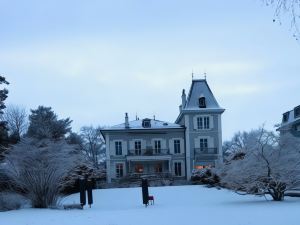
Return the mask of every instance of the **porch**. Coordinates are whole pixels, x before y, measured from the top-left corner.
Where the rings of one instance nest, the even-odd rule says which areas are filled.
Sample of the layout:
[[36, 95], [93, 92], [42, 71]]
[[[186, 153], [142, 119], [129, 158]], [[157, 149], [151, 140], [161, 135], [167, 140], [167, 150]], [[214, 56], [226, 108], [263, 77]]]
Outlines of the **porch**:
[[163, 160], [152, 159], [152, 160], [148, 158], [148, 159], [141, 160], [135, 159], [127, 160], [128, 171], [128, 175], [139, 176], [137, 177], [146, 176], [152, 175], [161, 176], [173, 173], [172, 172], [171, 167], [171, 158]]

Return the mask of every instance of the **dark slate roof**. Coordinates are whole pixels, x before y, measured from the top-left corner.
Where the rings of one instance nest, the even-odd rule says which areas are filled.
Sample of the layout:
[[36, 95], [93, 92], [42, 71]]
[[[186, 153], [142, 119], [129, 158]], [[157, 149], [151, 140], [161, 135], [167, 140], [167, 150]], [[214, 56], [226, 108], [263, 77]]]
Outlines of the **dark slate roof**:
[[221, 109], [211, 90], [208, 85], [206, 80], [204, 79], [198, 79], [192, 81], [191, 87], [188, 93], [186, 105], [181, 109], [188, 110], [188, 109], [195, 110], [200, 110], [198, 101], [200, 97], [205, 97], [206, 101], [206, 109]]

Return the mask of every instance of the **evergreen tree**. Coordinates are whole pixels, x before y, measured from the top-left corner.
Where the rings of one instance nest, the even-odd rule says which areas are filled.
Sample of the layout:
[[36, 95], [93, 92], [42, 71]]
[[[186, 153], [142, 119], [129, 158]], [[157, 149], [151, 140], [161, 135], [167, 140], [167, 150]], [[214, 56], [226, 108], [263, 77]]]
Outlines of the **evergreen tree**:
[[50, 107], [39, 106], [36, 110], [31, 110], [31, 114], [29, 117], [29, 126], [27, 134], [28, 138], [29, 137], [40, 139], [48, 138], [49, 139], [58, 139], [65, 138], [66, 134], [71, 132], [71, 124], [72, 120], [69, 119], [71, 118], [62, 119], [58, 120], [57, 116], [54, 112]]
[[[3, 111], [5, 108], [5, 106], [4, 101], [5, 101], [7, 97], [8, 91], [6, 88], [0, 90], [0, 113], [1, 117], [0, 126], [0, 154], [5, 150], [8, 144], [8, 132], [6, 124], [6, 120], [5, 122], [2, 117], [3, 113]], [[5, 77], [1, 76], [0, 77], [0, 84], [4, 84], [8, 85], [9, 84], [6, 80]]]

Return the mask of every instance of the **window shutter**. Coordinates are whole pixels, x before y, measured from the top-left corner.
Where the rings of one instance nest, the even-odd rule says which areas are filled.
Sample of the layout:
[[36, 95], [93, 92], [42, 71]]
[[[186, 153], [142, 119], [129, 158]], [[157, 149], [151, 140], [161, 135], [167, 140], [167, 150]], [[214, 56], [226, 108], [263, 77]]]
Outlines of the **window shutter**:
[[194, 116], [193, 119], [193, 126], [196, 131], [198, 129], [197, 124], [197, 116]]
[[174, 154], [174, 139], [170, 139], [169, 142], [169, 146], [170, 154]]
[[127, 141], [122, 141], [122, 155], [127, 155], [128, 154], [127, 149]]
[[115, 141], [111, 141], [110, 144], [110, 155], [115, 155]]
[[132, 139], [129, 143], [129, 150], [134, 150], [134, 141]]
[[194, 141], [195, 144], [195, 148], [200, 148], [200, 138], [195, 138]]
[[146, 149], [146, 140], [141, 140], [141, 146], [142, 150], [145, 149]]
[[167, 148], [166, 145], [166, 140], [165, 139], [161, 139], [161, 147], [162, 149], [166, 149]]
[[182, 139], [180, 139], [180, 152], [183, 153], [185, 152], [184, 140]]
[[214, 117], [213, 116], [209, 116], [209, 128], [212, 129], [214, 128]]

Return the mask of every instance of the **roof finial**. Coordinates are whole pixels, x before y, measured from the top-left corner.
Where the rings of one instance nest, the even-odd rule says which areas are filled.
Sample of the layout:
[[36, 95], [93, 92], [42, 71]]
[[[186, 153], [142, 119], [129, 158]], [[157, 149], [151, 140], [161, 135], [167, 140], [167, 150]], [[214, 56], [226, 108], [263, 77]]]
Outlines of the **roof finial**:
[[192, 81], [194, 78], [194, 74], [192, 69], [192, 75], [191, 73], [192, 77]]
[[207, 73], [205, 72], [204, 72], [204, 77], [205, 81], [207, 77]]

